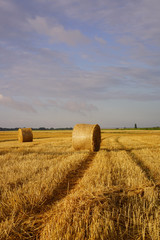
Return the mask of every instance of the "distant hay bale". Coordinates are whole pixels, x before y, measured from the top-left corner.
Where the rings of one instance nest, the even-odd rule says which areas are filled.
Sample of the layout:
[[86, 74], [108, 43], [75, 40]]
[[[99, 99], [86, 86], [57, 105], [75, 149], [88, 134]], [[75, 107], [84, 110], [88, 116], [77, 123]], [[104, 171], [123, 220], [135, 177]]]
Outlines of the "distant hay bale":
[[33, 141], [33, 137], [32, 130], [31, 128], [20, 128], [18, 131], [18, 138], [19, 142], [32, 142]]
[[92, 125], [94, 124], [76, 124], [73, 130], [72, 137], [72, 145], [75, 150], [89, 150], [93, 152], [98, 151], [99, 151], [100, 147], [101, 139], [101, 130], [99, 125], [98, 124]]

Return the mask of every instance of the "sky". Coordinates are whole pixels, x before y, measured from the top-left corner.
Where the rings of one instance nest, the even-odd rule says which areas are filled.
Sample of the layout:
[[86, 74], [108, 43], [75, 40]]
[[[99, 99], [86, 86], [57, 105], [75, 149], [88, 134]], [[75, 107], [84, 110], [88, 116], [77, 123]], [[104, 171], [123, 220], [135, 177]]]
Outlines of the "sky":
[[99, 124], [101, 128], [113, 128], [134, 127], [136, 122], [138, 127], [160, 126], [160, 7], [160, 0], [154, 0], [47, 0], [0, 0], [0, 127], [55, 127], [73, 127], [78, 123]]

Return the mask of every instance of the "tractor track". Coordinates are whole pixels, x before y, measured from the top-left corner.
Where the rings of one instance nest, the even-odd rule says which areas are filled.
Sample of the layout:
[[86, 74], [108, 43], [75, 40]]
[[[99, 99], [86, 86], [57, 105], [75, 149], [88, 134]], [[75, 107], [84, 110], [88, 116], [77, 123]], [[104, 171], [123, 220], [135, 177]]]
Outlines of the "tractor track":
[[78, 169], [72, 170], [67, 174], [65, 180], [61, 182], [53, 192], [51, 197], [46, 200], [45, 202], [45, 206], [48, 205], [52, 204], [57, 201], [59, 201], [62, 199], [72, 191], [76, 187], [78, 183], [83, 177], [86, 171], [87, 171], [91, 164], [96, 154], [97, 153], [89, 153], [89, 154], [85, 159], [77, 168]]
[[[119, 143], [122, 149], [125, 150], [128, 155], [132, 161], [136, 163], [138, 167], [142, 170], [148, 180], [152, 182], [153, 185], [159, 185], [156, 180], [152, 173], [152, 172], [149, 167], [145, 165], [143, 161], [133, 153], [133, 150], [137, 150], [137, 148], [133, 149], [135, 148], [128, 149], [121, 143], [120, 143], [119, 139], [120, 137], [116, 139], [117, 143]], [[138, 150], [141, 150], [145, 148], [143, 148], [138, 148]]]
[[[50, 196], [47, 196], [43, 203], [38, 206], [32, 207], [32, 209], [31, 210], [29, 206], [25, 219], [24, 217], [11, 232], [9, 236], [10, 237], [4, 240], [17, 240], [24, 239], [22, 240], [29, 239], [36, 240], [37, 238], [37, 233], [41, 227], [43, 223], [43, 221], [42, 216], [48, 211], [58, 202], [63, 199], [68, 195], [75, 189], [78, 184], [78, 183], [83, 177], [86, 171], [88, 170], [96, 155], [95, 151], [88, 154], [88, 155], [78, 167], [74, 170], [69, 171], [64, 180], [58, 184], [59, 185], [55, 188]], [[31, 227], [28, 223], [27, 225], [28, 220], [32, 220], [32, 225]]]

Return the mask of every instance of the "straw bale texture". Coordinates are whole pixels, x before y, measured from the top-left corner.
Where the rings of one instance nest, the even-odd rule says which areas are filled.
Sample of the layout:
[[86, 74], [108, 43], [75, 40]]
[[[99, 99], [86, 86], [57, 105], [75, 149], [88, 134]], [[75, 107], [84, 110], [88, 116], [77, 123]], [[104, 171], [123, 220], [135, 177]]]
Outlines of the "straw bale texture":
[[72, 137], [72, 145], [75, 150], [89, 150], [93, 152], [95, 151], [99, 151], [100, 147], [101, 139], [101, 132], [100, 127], [98, 124], [92, 125], [94, 124], [76, 124], [73, 130]]
[[20, 128], [18, 131], [18, 138], [19, 142], [32, 142], [33, 141], [33, 137], [32, 130], [31, 128]]

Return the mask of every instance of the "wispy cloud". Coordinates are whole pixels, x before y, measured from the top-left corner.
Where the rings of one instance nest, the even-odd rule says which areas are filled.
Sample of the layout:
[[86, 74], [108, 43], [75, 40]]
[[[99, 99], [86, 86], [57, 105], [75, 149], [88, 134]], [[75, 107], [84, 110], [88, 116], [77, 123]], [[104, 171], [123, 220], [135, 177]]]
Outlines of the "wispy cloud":
[[66, 30], [63, 25], [59, 24], [49, 24], [45, 18], [44, 17], [36, 16], [36, 18], [34, 19], [28, 19], [28, 23], [30, 24], [30, 27], [38, 33], [41, 34], [43, 34], [49, 37], [51, 42], [54, 43], [58, 43], [60, 42], [65, 43], [72, 46], [79, 44], [85, 44], [89, 43], [89, 39], [80, 32], [80, 30], [74, 29], [76, 30], [71, 29], [68, 29]]
[[14, 10], [12, 9], [15, 9], [14, 5], [11, 1], [1, 0], [0, 1], [0, 8], [4, 10], [2, 11], [6, 11], [11, 12]]
[[36, 111], [31, 105], [24, 102], [20, 102], [16, 101], [12, 98], [4, 96], [1, 93], [0, 96], [0, 105], [2, 105], [6, 107], [7, 107], [21, 111], [27, 112], [31, 112], [35, 113]]
[[98, 111], [98, 110], [97, 106], [94, 105], [90, 103], [85, 102], [81, 100], [77, 101], [73, 100], [61, 101], [63, 100], [57, 101], [51, 99], [49, 100], [48, 101], [48, 106], [52, 107], [54, 107], [52, 106], [57, 107], [66, 111], [67, 111], [80, 114], [80, 115], [84, 115], [89, 112], [93, 112]]
[[[13, 59], [12, 60], [7, 67], [1, 69], [2, 78], [1, 79], [1, 88], [6, 95], [11, 96], [23, 96], [33, 98], [33, 97], [38, 98], [42, 97], [45, 98], [53, 96], [57, 98], [67, 99], [71, 96], [76, 99], [83, 99], [91, 101], [95, 99], [103, 99], [105, 95], [108, 100], [108, 96], [113, 99], [119, 97], [117, 89], [124, 93], [124, 99], [127, 99], [126, 91], [130, 93], [135, 89], [135, 93], [138, 89], [142, 91], [141, 96], [144, 94], [150, 99], [150, 93], [155, 89], [157, 92], [160, 87], [159, 75], [160, 71], [156, 69], [149, 69], [145, 67], [140, 67], [126, 64], [121, 66], [100, 66], [94, 69], [82, 69], [75, 64], [67, 55], [47, 49], [42, 49], [39, 51], [32, 49], [32, 53], [25, 53], [12, 50], [8, 52], [8, 56], [11, 55]], [[108, 95], [109, 91], [114, 94]], [[135, 99], [139, 99], [138, 95]]]
[[95, 40], [101, 44], [104, 45], [107, 43], [105, 39], [101, 38], [102, 37], [95, 36]]
[[[159, 13], [160, 7], [160, 3], [158, 0], [148, 1], [144, 0], [136, 1], [124, 1], [126, 0], [118, 1], [102, 0], [98, 1], [94, 0], [93, 1], [87, 0], [82, 0], [81, 2], [72, 0], [67, 4], [62, 0], [58, 5], [58, 0], [56, 3], [59, 7], [64, 8], [64, 12], [68, 17], [72, 17], [73, 19], [77, 19], [83, 22], [87, 22], [89, 24], [93, 23], [96, 28], [101, 26], [104, 30], [122, 34], [127, 33], [136, 34], [137, 38], [138, 36], [142, 39], [154, 39], [155, 36], [160, 37], [159, 25], [160, 17]], [[159, 37], [156, 41], [158, 42]]]

